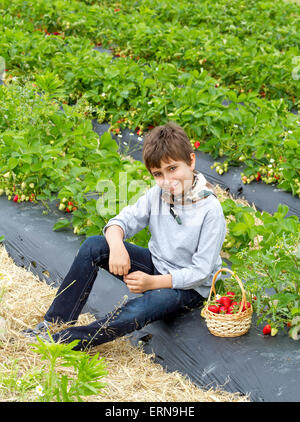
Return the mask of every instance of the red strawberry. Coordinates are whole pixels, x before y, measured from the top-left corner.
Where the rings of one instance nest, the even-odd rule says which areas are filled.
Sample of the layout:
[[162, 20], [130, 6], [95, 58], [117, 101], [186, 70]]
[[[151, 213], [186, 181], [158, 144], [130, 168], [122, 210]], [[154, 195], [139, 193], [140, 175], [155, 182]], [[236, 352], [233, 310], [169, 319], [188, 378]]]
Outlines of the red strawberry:
[[271, 332], [271, 327], [268, 323], [263, 329], [263, 334], [265, 335], [269, 335]]
[[228, 298], [230, 297], [224, 296], [220, 298], [219, 303], [226, 307], [227, 308], [231, 305], [232, 299]]
[[261, 174], [258, 172], [257, 174], [256, 181], [259, 181], [261, 178]]
[[17, 202], [18, 200], [18, 195], [15, 195], [13, 199], [14, 202]]
[[227, 312], [229, 314], [233, 314], [237, 313], [239, 309], [238, 304], [237, 302], [232, 302], [230, 306], [228, 307]]
[[208, 310], [214, 313], [219, 313], [220, 309], [219, 306], [215, 305], [210, 305], [209, 307], [208, 305]]
[[229, 290], [226, 294], [227, 296], [231, 296], [234, 297], [235, 295], [235, 293], [230, 291]]
[[199, 148], [201, 144], [199, 143], [201, 142], [197, 141], [194, 143], [194, 146], [197, 150]]
[[227, 310], [228, 308], [224, 306], [220, 306], [219, 309], [219, 313], [224, 314], [228, 313], [227, 312]]

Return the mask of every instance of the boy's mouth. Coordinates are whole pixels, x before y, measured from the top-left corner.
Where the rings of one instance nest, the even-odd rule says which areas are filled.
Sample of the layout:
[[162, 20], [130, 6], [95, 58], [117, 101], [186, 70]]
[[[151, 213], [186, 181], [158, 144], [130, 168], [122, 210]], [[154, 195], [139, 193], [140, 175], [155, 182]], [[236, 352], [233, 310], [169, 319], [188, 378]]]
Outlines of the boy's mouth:
[[174, 185], [169, 187], [165, 187], [165, 190], [170, 190], [168, 191], [174, 192], [177, 187], [178, 187], [179, 183], [177, 183]]

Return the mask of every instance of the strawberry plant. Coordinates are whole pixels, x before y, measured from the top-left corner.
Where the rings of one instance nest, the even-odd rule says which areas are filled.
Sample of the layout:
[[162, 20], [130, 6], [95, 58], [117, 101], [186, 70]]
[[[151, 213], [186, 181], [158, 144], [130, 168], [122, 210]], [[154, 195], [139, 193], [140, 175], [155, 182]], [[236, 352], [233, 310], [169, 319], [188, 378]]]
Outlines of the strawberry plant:
[[[277, 183], [279, 188], [289, 191], [294, 195], [300, 195], [299, 140], [299, 121], [296, 116], [288, 112], [287, 103], [281, 100], [263, 101], [257, 90], [233, 89], [226, 87], [210, 76], [206, 67], [209, 60], [192, 48], [189, 53], [182, 43], [188, 36], [168, 29], [168, 36], [158, 22], [165, 22], [166, 9], [160, 16], [160, 5], [156, 4], [154, 9], [143, 7], [137, 11], [153, 21], [153, 12], [158, 19], [155, 26], [147, 32], [153, 48], [153, 56], [148, 63], [139, 59], [134, 61], [132, 55], [121, 54], [112, 49], [119, 59], [112, 61], [110, 55], [100, 54], [93, 49], [85, 31], [77, 33], [71, 31], [62, 37], [61, 21], [59, 14], [61, 3], [53, 0], [54, 9], [39, 2], [36, 6], [37, 23], [41, 25], [41, 16], [48, 17], [47, 26], [57, 24], [56, 30], [33, 30], [33, 22], [19, 19], [15, 29], [6, 14], [4, 20], [8, 26], [3, 39], [3, 55], [12, 72], [7, 75], [7, 84], [17, 77], [23, 83], [32, 79], [39, 90], [50, 96], [56, 96], [59, 101], [75, 104], [84, 97], [85, 106], [77, 105], [86, 118], [95, 117], [101, 121], [105, 118], [115, 132], [127, 127], [133, 130], [138, 127], [140, 136], [146, 128], [173, 119], [186, 128], [196, 149], [210, 153], [214, 158], [225, 156], [225, 162], [214, 164], [219, 175], [226, 172], [231, 165], [246, 165], [242, 179], [244, 183], [250, 183], [254, 180], [266, 183]], [[129, 4], [121, 8], [122, 12], [110, 23], [113, 11], [97, 6], [103, 17], [101, 35], [110, 37], [114, 26], [122, 23], [126, 40], [128, 40], [128, 10], [136, 20], [136, 13]], [[192, 8], [188, 7], [173, 7], [166, 13], [174, 18], [178, 12], [182, 21], [186, 22], [191, 16]], [[195, 58], [196, 62], [189, 65], [185, 62], [178, 68], [178, 58]], [[62, 12], [84, 18], [78, 7]], [[174, 59], [165, 57], [174, 46]], [[191, 33], [194, 39], [200, 39], [193, 27]], [[217, 8], [210, 8], [210, 12], [218, 13]], [[230, 100], [231, 104], [224, 105], [224, 100]], [[13, 8], [10, 12], [21, 14]], [[210, 18], [210, 28], [215, 26]], [[199, 70], [198, 61], [204, 66]], [[91, 11], [88, 7], [85, 11], [88, 15]], [[257, 76], [262, 72], [252, 71]], [[288, 9], [286, 13], [292, 13], [293, 9]], [[27, 13], [22, 6], [22, 13]], [[197, 17], [190, 20], [197, 22]], [[159, 38], [154, 38], [159, 31]], [[239, 106], [242, 101], [246, 106]], [[218, 23], [223, 21], [216, 17]], [[147, 31], [147, 26], [141, 28]]]
[[299, 219], [295, 216], [291, 216], [287, 217], [288, 209], [286, 205], [279, 204], [276, 212], [272, 215], [264, 211], [255, 211], [254, 208], [241, 205], [236, 203], [230, 199], [226, 199], [221, 203], [227, 222], [228, 233], [225, 240], [223, 247], [231, 256], [245, 248], [251, 247], [252, 248], [259, 243], [262, 247], [267, 247], [276, 243], [276, 239], [284, 234], [287, 235], [299, 232]]
[[298, 225], [298, 230], [288, 234], [284, 233], [276, 237], [276, 242], [268, 242], [257, 248], [245, 248], [231, 257], [233, 268], [245, 282], [245, 288], [255, 296], [256, 300], [253, 302], [254, 310], [258, 316], [257, 325], [265, 321], [275, 330], [281, 329], [288, 332], [292, 339], [298, 340], [298, 333], [300, 329], [299, 319], [300, 315], [300, 287], [299, 283], [300, 277], [300, 231]]

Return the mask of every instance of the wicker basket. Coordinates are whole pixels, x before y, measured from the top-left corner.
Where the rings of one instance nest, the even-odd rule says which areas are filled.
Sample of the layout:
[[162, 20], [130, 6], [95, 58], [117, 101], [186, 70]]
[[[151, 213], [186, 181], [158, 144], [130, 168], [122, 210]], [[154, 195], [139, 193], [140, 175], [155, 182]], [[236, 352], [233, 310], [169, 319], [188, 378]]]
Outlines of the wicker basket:
[[235, 337], [240, 336], [246, 333], [249, 329], [251, 325], [252, 320], [252, 316], [253, 310], [252, 305], [248, 308], [246, 310], [242, 311], [244, 304], [246, 304], [246, 294], [242, 282], [236, 274], [230, 270], [225, 268], [220, 268], [213, 277], [211, 289], [208, 300], [208, 303], [211, 299], [212, 292], [216, 297], [215, 282], [217, 277], [220, 272], [228, 272], [232, 274], [237, 281], [241, 289], [242, 293], [242, 299], [239, 311], [235, 314], [222, 314], [214, 313], [208, 310], [208, 304], [204, 306], [202, 315], [204, 316], [208, 329], [213, 335], [221, 337]]

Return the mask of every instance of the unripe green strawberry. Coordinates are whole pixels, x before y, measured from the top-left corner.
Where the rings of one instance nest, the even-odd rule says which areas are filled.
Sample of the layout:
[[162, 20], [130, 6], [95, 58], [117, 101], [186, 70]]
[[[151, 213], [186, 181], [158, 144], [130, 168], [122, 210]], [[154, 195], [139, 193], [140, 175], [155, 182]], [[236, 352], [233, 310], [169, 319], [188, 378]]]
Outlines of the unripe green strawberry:
[[35, 183], [31, 183], [30, 182], [29, 187], [33, 189], [35, 185], [33, 184]]
[[26, 182], [22, 182], [21, 187], [22, 190], [24, 190], [26, 186]]
[[271, 336], [275, 336], [278, 332], [278, 329], [274, 327], [275, 328], [271, 328]]
[[59, 210], [63, 211], [66, 207], [65, 205], [61, 203], [59, 206]]

